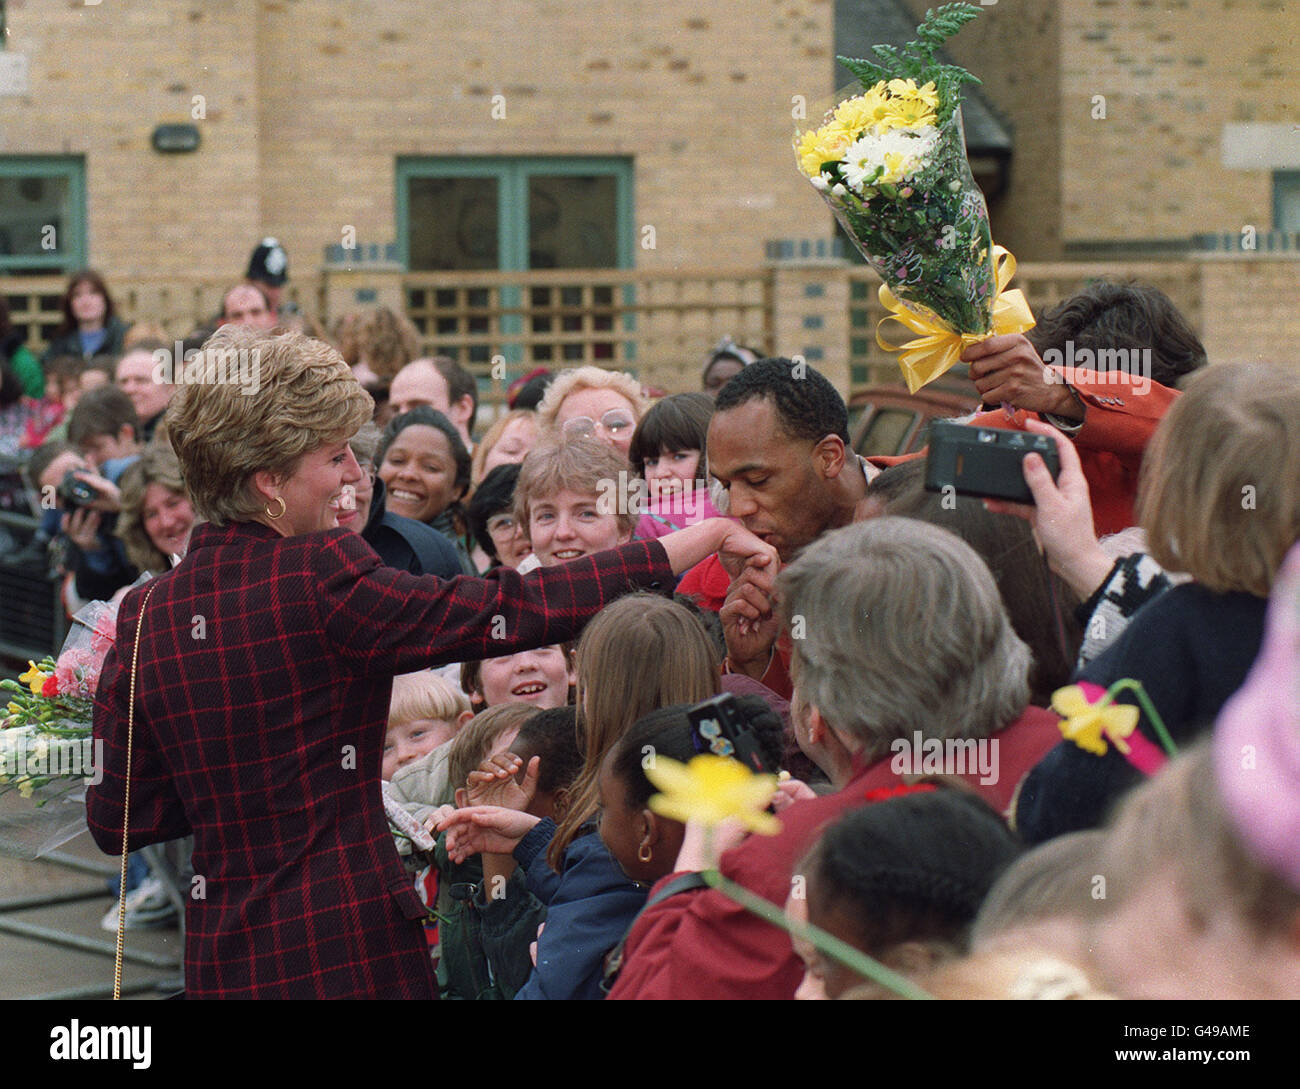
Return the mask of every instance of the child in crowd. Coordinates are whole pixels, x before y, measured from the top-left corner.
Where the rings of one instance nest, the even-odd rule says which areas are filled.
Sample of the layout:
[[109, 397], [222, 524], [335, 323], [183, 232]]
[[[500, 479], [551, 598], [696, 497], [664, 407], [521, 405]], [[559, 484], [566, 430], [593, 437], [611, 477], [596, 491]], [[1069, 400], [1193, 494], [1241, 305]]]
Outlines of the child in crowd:
[[[468, 880], [475, 884], [482, 878], [475, 859], [468, 871], [448, 866], [444, 852], [440, 855], [429, 827], [430, 817], [444, 805], [457, 799], [464, 805], [466, 778], [485, 758], [509, 748], [532, 709], [522, 704], [504, 704], [474, 717], [446, 742], [397, 769], [393, 779], [383, 783], [385, 806], [398, 850], [424, 904], [444, 917], [452, 902], [449, 889], [457, 883]], [[441, 937], [436, 921], [430, 919], [424, 928], [432, 959], [438, 963]], [[417, 700], [418, 709], [427, 710], [429, 704]]]
[[[989, 888], [1021, 849], [998, 815], [980, 799], [960, 788], [940, 789], [924, 786], [889, 790], [882, 799], [848, 813], [826, 829], [813, 849], [797, 867], [786, 911], [793, 922], [811, 924], [893, 968], [906, 973], [923, 970], [965, 952], [969, 929]], [[846, 967], [797, 936], [793, 944], [807, 968], [796, 999], [836, 998], [865, 980]]]
[[524, 560], [517, 569], [523, 572], [539, 566], [551, 566], [630, 542], [638, 518], [628, 488], [628, 466], [622, 454], [609, 445], [588, 437], [565, 440], [542, 440], [524, 460], [515, 489], [515, 518], [518, 525], [526, 527], [534, 558]]
[[643, 513], [637, 523], [635, 535], [638, 539], [653, 539], [720, 514], [709, 500], [704, 442], [714, 407], [713, 399], [705, 393], [681, 393], [662, 398], [645, 414], [632, 437], [629, 459], [637, 475], [644, 479], [648, 493]]
[[452, 859], [463, 859], [481, 851], [510, 855], [525, 872], [528, 890], [548, 906], [547, 925], [538, 940], [536, 967], [516, 998], [599, 998], [604, 956], [616, 945], [643, 904], [647, 889], [627, 877], [601, 840], [596, 821], [600, 807], [600, 774], [606, 755], [635, 722], [650, 711], [672, 704], [692, 704], [718, 694], [719, 661], [715, 649], [699, 623], [681, 606], [660, 597], [634, 593], [607, 606], [586, 627], [578, 644], [578, 722], [585, 763], [571, 793], [572, 802], [558, 822], [497, 805], [474, 807], [443, 815], [438, 827], [448, 830], [447, 847]]
[[[443, 946], [449, 987], [454, 996], [510, 999], [526, 983], [534, 967], [528, 950], [547, 914], [547, 905], [529, 891], [523, 872], [509, 854], [482, 853], [481, 874], [476, 886], [451, 886], [455, 902], [444, 930]], [[509, 752], [498, 751], [469, 774], [465, 802], [474, 805], [503, 805], [540, 819], [561, 820], [570, 803], [571, 790], [584, 762], [577, 743], [575, 710], [567, 706], [535, 712], [524, 724]], [[474, 858], [461, 865], [463, 871], [472, 872]]]
[[462, 726], [473, 717], [468, 697], [454, 685], [433, 671], [427, 670], [395, 677], [383, 755], [382, 777], [386, 781], [391, 780], [398, 770], [453, 739]]
[[558, 707], [572, 702], [574, 678], [572, 662], [572, 644], [564, 643], [491, 659], [462, 663], [460, 671], [461, 686], [476, 712], [508, 702], [522, 702], [539, 709]]

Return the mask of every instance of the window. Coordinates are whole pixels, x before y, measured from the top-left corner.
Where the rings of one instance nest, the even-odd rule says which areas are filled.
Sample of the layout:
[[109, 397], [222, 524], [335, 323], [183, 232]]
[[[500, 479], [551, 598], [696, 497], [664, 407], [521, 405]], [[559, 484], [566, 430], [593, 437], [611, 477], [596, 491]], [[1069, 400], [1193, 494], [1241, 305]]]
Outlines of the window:
[[70, 271], [84, 264], [85, 242], [85, 188], [84, 161], [79, 157], [32, 157], [0, 156], [0, 274], [34, 274]]
[[410, 271], [450, 271], [603, 268], [624, 268], [633, 265], [632, 168], [631, 159], [559, 158], [485, 159], [399, 159], [397, 166], [397, 202], [399, 258]]
[[1273, 228], [1277, 231], [1291, 233], [1300, 233], [1300, 171], [1278, 171], [1273, 174], [1274, 188]]

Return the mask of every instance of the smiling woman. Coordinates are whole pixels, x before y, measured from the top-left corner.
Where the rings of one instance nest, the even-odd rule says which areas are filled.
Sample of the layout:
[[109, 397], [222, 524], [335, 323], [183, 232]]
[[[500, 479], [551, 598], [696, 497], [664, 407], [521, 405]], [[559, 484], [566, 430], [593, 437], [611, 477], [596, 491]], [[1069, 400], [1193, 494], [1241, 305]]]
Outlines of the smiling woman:
[[362, 475], [347, 443], [374, 407], [337, 351], [297, 333], [271, 337], [238, 327], [220, 330], [204, 349], [258, 352], [261, 389], [250, 397], [237, 385], [186, 385], [177, 391], [165, 422], [201, 523], [181, 564], [122, 599], [116, 645], [105, 660], [96, 700], [93, 737], [103, 745], [102, 782], [88, 789], [87, 820], [100, 849], [114, 853], [193, 834], [195, 872], [204, 877], [206, 896], [186, 904], [186, 989], [190, 997], [436, 997], [421, 921], [427, 915], [392, 846], [379, 789], [385, 723], [394, 675], [451, 662], [515, 653], [572, 639], [590, 617], [631, 588], [668, 589], [674, 575], [720, 549], [740, 563], [775, 571], [775, 552], [722, 519], [525, 577], [503, 567], [487, 579], [418, 577], [386, 567], [359, 535], [338, 526], [338, 512]]
[[396, 417], [385, 428], [376, 456], [379, 477], [387, 487], [387, 508], [395, 513], [430, 525], [442, 532], [455, 544], [465, 573], [474, 573], [468, 555], [460, 503], [469, 488], [471, 471], [471, 458], [453, 424], [443, 413], [422, 405]]

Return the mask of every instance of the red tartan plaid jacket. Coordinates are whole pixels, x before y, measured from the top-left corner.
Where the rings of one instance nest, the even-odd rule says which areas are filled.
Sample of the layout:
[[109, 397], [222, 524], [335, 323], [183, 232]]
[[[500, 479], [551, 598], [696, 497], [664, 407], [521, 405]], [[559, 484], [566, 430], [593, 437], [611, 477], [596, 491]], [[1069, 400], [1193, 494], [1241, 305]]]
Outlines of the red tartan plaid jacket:
[[393, 675], [444, 663], [497, 656], [572, 639], [589, 617], [628, 590], [671, 588], [674, 580], [662, 545], [642, 541], [525, 576], [503, 568], [482, 579], [419, 577], [387, 568], [359, 535], [339, 529], [286, 538], [259, 523], [196, 526], [188, 555], [177, 568], [125, 596], [119, 615], [116, 645], [106, 658], [96, 699], [93, 736], [104, 741], [102, 782], [88, 790], [87, 818], [96, 843], [109, 854], [122, 850], [130, 660], [145, 591], [154, 586], [143, 621], [137, 681], [128, 845], [132, 848], [193, 834], [195, 875], [186, 910], [186, 988], [189, 997], [237, 998], [437, 997], [420, 921], [426, 913], [398, 859], [385, 819], [380, 788], [382, 750]]

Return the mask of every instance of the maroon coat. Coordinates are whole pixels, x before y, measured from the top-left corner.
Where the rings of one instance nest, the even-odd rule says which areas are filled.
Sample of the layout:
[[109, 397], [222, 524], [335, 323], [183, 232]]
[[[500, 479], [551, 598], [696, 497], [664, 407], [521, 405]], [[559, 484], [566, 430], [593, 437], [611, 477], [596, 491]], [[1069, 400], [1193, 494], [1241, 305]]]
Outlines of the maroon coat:
[[179, 567], [126, 596], [119, 614], [117, 643], [106, 659], [96, 703], [93, 736], [104, 741], [103, 781], [88, 793], [88, 824], [101, 850], [121, 850], [130, 658], [144, 593], [154, 586], [143, 621], [138, 670], [129, 831], [131, 849], [193, 833], [195, 878], [186, 913], [186, 986], [190, 997], [434, 997], [436, 992], [420, 920], [425, 913], [394, 849], [381, 802], [380, 767], [393, 675], [443, 663], [496, 656], [568, 640], [603, 606], [629, 589], [670, 587], [674, 581], [661, 544], [637, 543], [523, 577], [504, 567], [485, 579], [417, 577], [385, 567], [359, 535], [340, 529], [286, 538], [257, 523], [196, 527], [189, 553]]
[[[667, 898], [641, 912], [625, 940], [623, 968], [609, 999], [791, 999], [802, 977], [804, 968], [787, 935], [715, 889], [699, 889]], [[904, 783], [892, 769], [893, 759], [887, 756], [872, 765], [858, 769], [848, 784], [836, 793], [794, 803], [779, 816], [784, 829], [776, 836], [751, 835], [719, 859], [721, 873], [780, 907], [786, 903], [795, 866], [816, 841], [825, 826], [843, 814]], [[998, 732], [998, 775], [995, 783], [983, 784], [975, 774], [961, 777], [990, 805], [1005, 815], [1019, 781], [1060, 739], [1058, 715], [1030, 705], [1017, 720]], [[670, 875], [657, 884], [650, 897], [676, 876]]]

